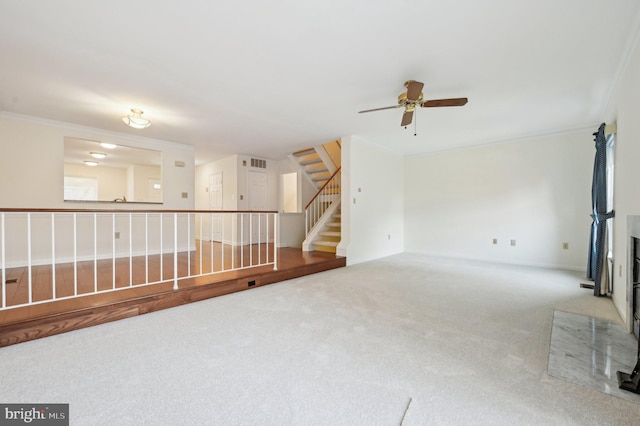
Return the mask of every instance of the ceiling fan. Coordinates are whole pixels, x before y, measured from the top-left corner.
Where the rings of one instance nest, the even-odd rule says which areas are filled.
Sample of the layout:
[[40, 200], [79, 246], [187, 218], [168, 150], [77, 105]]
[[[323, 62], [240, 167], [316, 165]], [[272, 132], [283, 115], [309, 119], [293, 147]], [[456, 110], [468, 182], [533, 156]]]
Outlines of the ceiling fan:
[[423, 100], [423, 96], [422, 89], [424, 84], [414, 80], [408, 80], [403, 84], [408, 90], [398, 96], [398, 105], [380, 108], [358, 111], [362, 113], [405, 107], [405, 111], [402, 118], [401, 126], [406, 126], [411, 123], [416, 106], [425, 107], [439, 107], [462, 106], [468, 102], [468, 98], [457, 98], [430, 100]]

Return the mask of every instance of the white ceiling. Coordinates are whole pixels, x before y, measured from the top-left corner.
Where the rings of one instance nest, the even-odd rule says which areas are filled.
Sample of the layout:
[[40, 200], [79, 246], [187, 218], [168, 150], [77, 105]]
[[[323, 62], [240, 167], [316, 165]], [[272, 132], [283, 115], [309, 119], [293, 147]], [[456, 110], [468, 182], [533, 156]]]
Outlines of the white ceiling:
[[[0, 110], [193, 145], [199, 163], [236, 152], [275, 159], [297, 149], [353, 134], [407, 155], [411, 155], [594, 126], [603, 120], [604, 109], [638, 28], [640, 4], [637, 0], [270, 0], [221, 1], [175, 0], [112, 0], [99, 2], [82, 0], [1, 0], [0, 5]], [[425, 99], [469, 97], [468, 105], [458, 108], [420, 109], [417, 113], [417, 131], [400, 127], [402, 109], [357, 114], [360, 110], [394, 105], [408, 78], [423, 81]], [[142, 108], [154, 124], [144, 131], [127, 128], [120, 119], [134, 106]]]

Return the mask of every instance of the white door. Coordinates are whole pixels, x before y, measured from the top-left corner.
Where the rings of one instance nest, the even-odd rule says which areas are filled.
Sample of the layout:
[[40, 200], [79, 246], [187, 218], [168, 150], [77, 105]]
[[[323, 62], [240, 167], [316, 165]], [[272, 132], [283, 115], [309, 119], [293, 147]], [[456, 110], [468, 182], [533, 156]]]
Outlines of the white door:
[[[248, 179], [249, 183], [249, 210], [254, 211], [267, 210], [267, 174], [263, 172], [249, 171]], [[264, 215], [253, 214], [251, 224], [251, 242], [255, 244], [259, 242], [266, 242], [266, 216]]]
[[[222, 210], [222, 171], [209, 176], [209, 210]], [[214, 241], [222, 241], [223, 237], [222, 220], [222, 214], [214, 214], [210, 215], [211, 221], [211, 239]]]

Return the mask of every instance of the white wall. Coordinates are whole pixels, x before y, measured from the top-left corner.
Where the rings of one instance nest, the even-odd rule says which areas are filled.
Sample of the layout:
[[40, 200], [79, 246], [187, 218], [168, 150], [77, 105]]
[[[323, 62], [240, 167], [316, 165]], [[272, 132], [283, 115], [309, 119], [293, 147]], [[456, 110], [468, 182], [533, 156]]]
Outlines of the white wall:
[[[279, 196], [278, 187], [278, 160], [267, 160], [267, 169], [250, 168], [251, 155], [233, 155], [228, 157], [209, 163], [197, 167], [195, 175], [196, 199], [196, 209], [209, 210], [209, 195], [208, 188], [210, 176], [218, 172], [222, 172], [223, 195], [223, 210], [249, 210], [249, 198], [248, 175], [251, 170], [267, 174], [267, 204], [263, 210], [277, 211]], [[229, 243], [236, 243], [241, 241], [240, 235], [244, 235], [242, 243], [248, 243], [248, 217], [245, 217], [244, 232], [240, 230], [238, 226], [233, 227], [231, 223], [225, 222], [225, 241]], [[207, 235], [208, 229], [208, 224], [203, 224], [203, 235]], [[270, 228], [269, 233], [273, 233], [274, 229]]]
[[[162, 151], [163, 203], [154, 205], [142, 205], [119, 203], [91, 203], [91, 208], [164, 209], [194, 209], [194, 178], [195, 160], [193, 147], [174, 143], [110, 132], [63, 123], [16, 115], [2, 112], [0, 118], [0, 207], [23, 208], [88, 208], [86, 203], [63, 202], [64, 184], [64, 137], [71, 137], [108, 142], [135, 147]], [[184, 163], [185, 167], [176, 167], [176, 160]], [[187, 198], [182, 198], [182, 193], [187, 193]]]
[[[593, 165], [593, 144], [592, 129], [568, 133], [405, 159], [405, 250], [439, 255], [520, 264], [585, 270], [589, 239], [591, 177]], [[569, 243], [569, 250], [563, 250], [563, 243]], [[510, 240], [516, 240], [516, 246], [510, 246]], [[493, 245], [493, 238], [498, 239], [498, 245]]]
[[[250, 167], [250, 156], [242, 155], [234, 155], [196, 167], [195, 180], [196, 194], [195, 201], [196, 209], [203, 210], [209, 209], [209, 195], [208, 190], [209, 176], [222, 171], [223, 187], [223, 210], [242, 210], [248, 208], [248, 199], [247, 174]], [[279, 214], [279, 246], [300, 248], [304, 237], [304, 213]], [[279, 178], [280, 174], [294, 172], [299, 170], [297, 164], [287, 158], [279, 160], [267, 160], [268, 188], [269, 209], [276, 210], [280, 205], [280, 195]], [[314, 187], [305, 179], [301, 179], [301, 192], [303, 207], [315, 193]], [[231, 235], [231, 228], [225, 230]]]
[[347, 264], [354, 264], [398, 253], [403, 251], [405, 230], [403, 218], [405, 190], [403, 168], [403, 158], [394, 153], [371, 144], [358, 136], [342, 137], [342, 182], [343, 186], [341, 207], [342, 211], [343, 240], [338, 247], [338, 254], [347, 256]]
[[210, 209], [209, 194], [208, 190], [210, 177], [217, 173], [222, 173], [222, 194], [223, 198], [222, 202], [223, 210], [237, 210], [237, 200], [238, 196], [237, 181], [237, 165], [238, 161], [236, 154], [222, 159], [196, 167], [195, 178], [195, 208], [199, 210], [206, 210]]
[[[149, 195], [149, 179], [157, 179], [161, 181], [161, 168], [156, 166], [136, 165], [132, 165], [127, 168], [127, 185], [128, 189], [127, 199], [131, 201], [144, 202], [150, 202]], [[195, 193], [191, 196], [195, 198]]]
[[318, 190], [309, 181], [309, 179], [302, 177], [298, 164], [294, 161], [287, 158], [277, 162], [278, 177], [284, 174], [298, 172], [299, 176], [298, 182], [300, 186], [299, 190], [302, 212], [298, 213], [282, 213], [283, 206], [282, 201], [281, 186], [278, 184], [278, 197], [279, 203], [280, 240], [279, 245], [285, 247], [301, 248], [305, 237], [305, 219], [304, 208]]
[[629, 290], [630, 286], [627, 282], [630, 275], [630, 262], [628, 262], [628, 244], [627, 215], [640, 215], [640, 191], [638, 190], [640, 153], [640, 105], [637, 101], [640, 97], [640, 81], [638, 77], [640, 73], [640, 41], [637, 34], [636, 39], [632, 45], [628, 61], [623, 69], [618, 81], [604, 120], [608, 123], [617, 122], [617, 130], [615, 149], [614, 207], [616, 214], [614, 221], [614, 264], [613, 301], [623, 319], [629, 324], [631, 320]]
[[[110, 132], [62, 123], [0, 112], [0, 208], [85, 209], [185, 210], [194, 209], [194, 147]], [[85, 203], [64, 201], [64, 137], [74, 137], [162, 151], [163, 204], [148, 204], [99, 202]], [[15, 224], [14, 230], [7, 228], [6, 243], [7, 263], [12, 265], [23, 264], [27, 254], [25, 233], [26, 215], [8, 215], [7, 220]], [[114, 230], [108, 223], [99, 225], [98, 255], [111, 252], [114, 241], [113, 231], [121, 232], [121, 239], [115, 241], [117, 254], [128, 254], [129, 224], [118, 219]], [[51, 229], [49, 220], [41, 218], [33, 220], [33, 263], [48, 262], [51, 258]], [[67, 259], [71, 257], [73, 242], [67, 237], [73, 233], [71, 222], [62, 217], [56, 227], [57, 259]], [[93, 254], [93, 222], [89, 221], [78, 230], [79, 258]], [[140, 233], [138, 224], [132, 243], [134, 253], [144, 246], [144, 234]], [[168, 227], [163, 246], [173, 245]], [[179, 242], [181, 248], [188, 243], [186, 236]], [[184, 167], [176, 167], [176, 161], [184, 163]], [[187, 198], [182, 197], [183, 192], [187, 194]]]

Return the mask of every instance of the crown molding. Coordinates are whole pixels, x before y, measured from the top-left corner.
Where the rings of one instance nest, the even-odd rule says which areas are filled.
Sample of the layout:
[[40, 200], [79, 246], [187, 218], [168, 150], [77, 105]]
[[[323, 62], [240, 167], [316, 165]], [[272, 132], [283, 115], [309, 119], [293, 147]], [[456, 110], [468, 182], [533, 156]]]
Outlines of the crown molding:
[[[131, 141], [176, 149], [181, 149], [191, 151], [195, 150], [194, 146], [164, 140], [140, 136], [132, 135], [125, 133], [110, 131], [102, 129], [49, 119], [22, 114], [5, 111], [0, 111], [0, 118], [5, 118], [12, 121], [18, 121], [32, 124], [48, 126], [70, 131], [75, 132], [79, 132], [90, 133], [96, 137], [116, 138]], [[70, 138], [74, 135], [68, 135]]]

